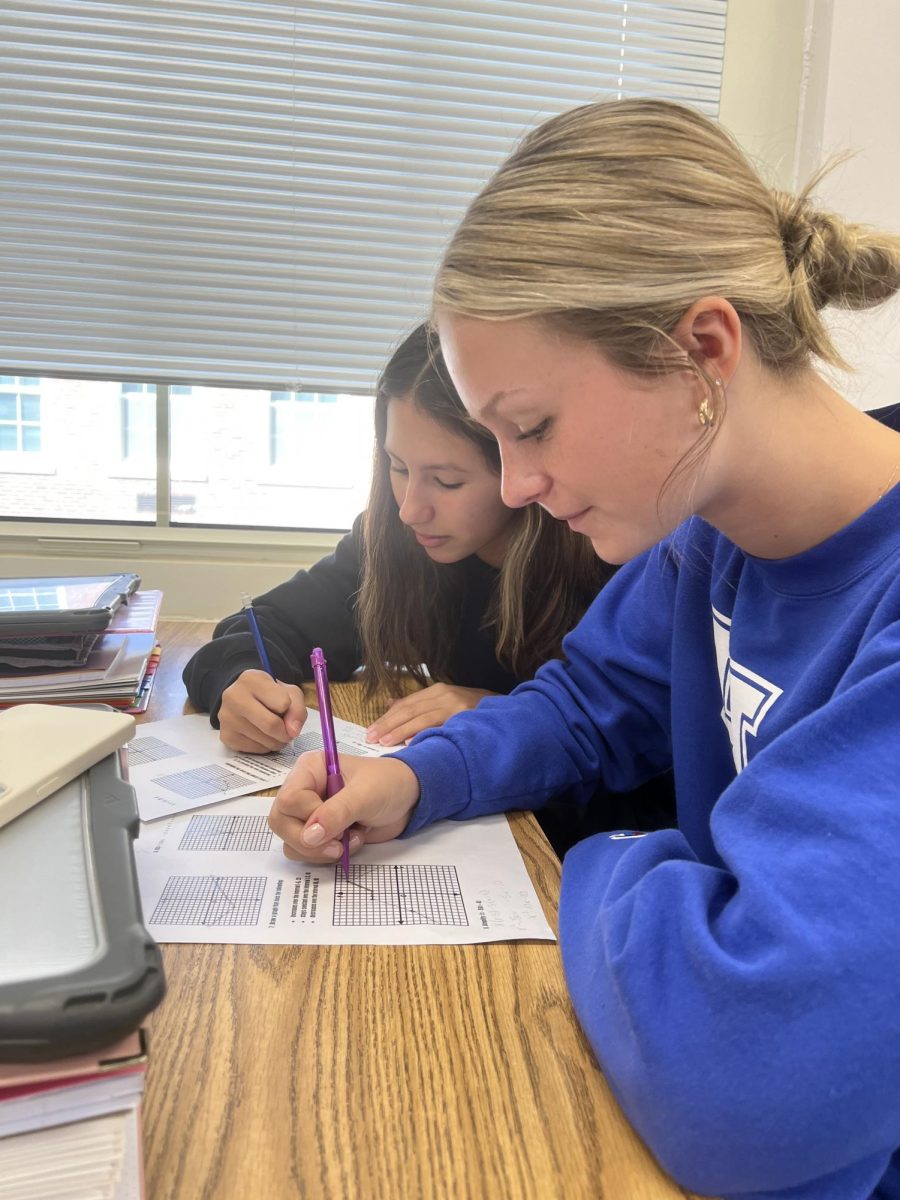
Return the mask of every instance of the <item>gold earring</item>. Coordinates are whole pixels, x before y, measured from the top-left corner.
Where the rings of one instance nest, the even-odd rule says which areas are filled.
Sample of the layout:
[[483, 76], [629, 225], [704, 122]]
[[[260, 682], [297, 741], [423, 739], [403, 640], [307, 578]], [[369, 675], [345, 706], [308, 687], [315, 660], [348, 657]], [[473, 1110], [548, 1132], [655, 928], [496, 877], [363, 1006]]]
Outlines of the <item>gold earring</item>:
[[[715, 424], [717, 414], [712, 393], [708, 391], [698, 407], [697, 414], [700, 425], [704, 427], [710, 427]], [[717, 378], [714, 382], [716, 400], [724, 391], [722, 380]]]

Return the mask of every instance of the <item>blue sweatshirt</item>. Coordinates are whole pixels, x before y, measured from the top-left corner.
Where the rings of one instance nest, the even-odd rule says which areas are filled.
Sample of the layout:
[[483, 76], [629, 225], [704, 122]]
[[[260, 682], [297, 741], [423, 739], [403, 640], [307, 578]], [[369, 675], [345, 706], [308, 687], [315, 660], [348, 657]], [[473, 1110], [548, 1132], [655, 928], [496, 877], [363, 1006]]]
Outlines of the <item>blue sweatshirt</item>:
[[565, 661], [547, 664], [531, 682], [421, 735], [399, 756], [415, 770], [423, 791], [408, 833], [440, 817], [462, 819], [515, 807], [539, 807], [549, 796], [600, 780], [610, 789], [627, 790], [674, 764], [680, 827], [631, 838], [601, 834], [582, 842], [565, 858], [560, 911], [560, 944], [574, 1006], [624, 1111], [667, 1171], [689, 1190], [747, 1200], [898, 1200], [900, 1194], [900, 972], [900, 485], [854, 522], [810, 551], [777, 562], [750, 557], [697, 517], [619, 572], [564, 643]]

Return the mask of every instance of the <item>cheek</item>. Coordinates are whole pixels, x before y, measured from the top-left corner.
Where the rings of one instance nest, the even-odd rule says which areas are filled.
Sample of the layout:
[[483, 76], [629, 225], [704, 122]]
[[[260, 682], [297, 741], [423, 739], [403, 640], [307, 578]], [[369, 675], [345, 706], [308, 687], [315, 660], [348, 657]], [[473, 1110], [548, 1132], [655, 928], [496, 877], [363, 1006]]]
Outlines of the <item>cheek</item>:
[[390, 485], [399, 510], [402, 505], [405, 498], [407, 479], [392, 472], [389, 476]]
[[486, 487], [478, 499], [472, 505], [470, 509], [470, 524], [481, 531], [492, 535], [498, 531], [514, 517], [514, 511], [503, 504], [500, 494], [500, 481], [499, 477], [490, 486]]

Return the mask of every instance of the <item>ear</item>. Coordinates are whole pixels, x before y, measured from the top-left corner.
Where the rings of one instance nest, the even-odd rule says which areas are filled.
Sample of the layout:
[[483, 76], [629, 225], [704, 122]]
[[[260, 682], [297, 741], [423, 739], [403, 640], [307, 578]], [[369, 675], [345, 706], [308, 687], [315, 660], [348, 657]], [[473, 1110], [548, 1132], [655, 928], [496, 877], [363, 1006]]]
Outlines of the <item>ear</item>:
[[721, 379], [726, 387], [736, 370], [742, 354], [742, 331], [740, 318], [731, 304], [720, 296], [709, 296], [696, 301], [681, 318], [673, 332], [672, 337], [698, 365], [714, 378]]

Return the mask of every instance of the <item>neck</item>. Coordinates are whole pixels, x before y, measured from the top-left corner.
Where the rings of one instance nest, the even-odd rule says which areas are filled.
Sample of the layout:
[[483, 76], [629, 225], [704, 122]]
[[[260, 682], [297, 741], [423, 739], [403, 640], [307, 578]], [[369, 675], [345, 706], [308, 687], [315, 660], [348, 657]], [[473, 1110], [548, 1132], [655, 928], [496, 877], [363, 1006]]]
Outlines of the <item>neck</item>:
[[875, 504], [900, 474], [900, 435], [853, 407], [813, 371], [791, 382], [778, 381], [755, 364], [745, 371], [743, 364], [729, 386], [726, 416], [716, 437], [701, 484], [703, 497], [696, 510], [750, 555], [774, 559], [790, 557], [823, 542]]

